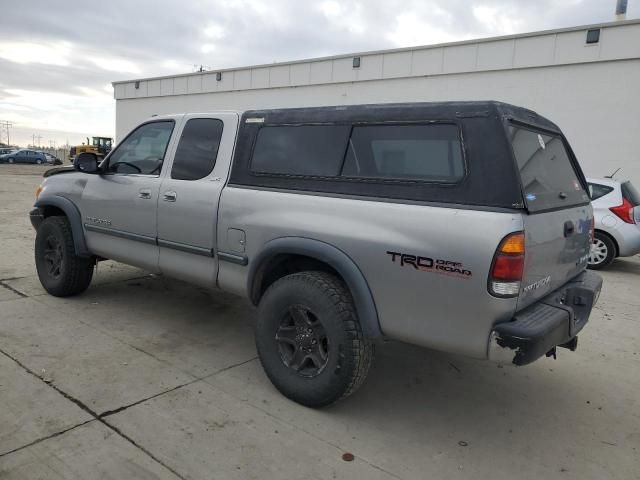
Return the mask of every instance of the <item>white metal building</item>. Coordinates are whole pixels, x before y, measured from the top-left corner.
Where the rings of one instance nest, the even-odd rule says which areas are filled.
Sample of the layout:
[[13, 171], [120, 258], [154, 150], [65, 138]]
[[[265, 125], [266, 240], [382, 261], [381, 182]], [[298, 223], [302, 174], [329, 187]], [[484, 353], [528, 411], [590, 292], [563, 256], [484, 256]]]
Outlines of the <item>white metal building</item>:
[[567, 136], [588, 176], [603, 176], [622, 166], [619, 176], [640, 182], [640, 19], [618, 22], [427, 46], [352, 54], [207, 72], [126, 81], [113, 83], [116, 106], [116, 133], [118, 141], [139, 122], [154, 114], [185, 112], [202, 112], [214, 109], [244, 110], [256, 108], [420, 101], [469, 100], [499, 100], [530, 108], [558, 123]]

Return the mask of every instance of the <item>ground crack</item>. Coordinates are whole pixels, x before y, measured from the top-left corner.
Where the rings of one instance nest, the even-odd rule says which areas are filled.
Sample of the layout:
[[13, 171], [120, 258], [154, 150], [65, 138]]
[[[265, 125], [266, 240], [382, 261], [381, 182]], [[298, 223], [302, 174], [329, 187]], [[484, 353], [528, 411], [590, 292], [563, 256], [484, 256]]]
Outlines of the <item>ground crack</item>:
[[[93, 419], [83, 423], [87, 423], [96, 420], [110, 429], [127, 441], [182, 480], [187, 479], [165, 463], [125, 434], [102, 418], [105, 414], [100, 415], [85, 404], [79, 400], [65, 392], [53, 384], [46, 381], [31, 369], [9, 354], [0, 349], [1, 353], [21, 367], [24, 370], [50, 387], [93, 417]], [[1, 454], [0, 457], [45, 440], [62, 434], [81, 425], [80, 424], [42, 439], [37, 440], [31, 444], [20, 447], [12, 451]], [[152, 398], [168, 392], [165, 391], [148, 398]], [[132, 406], [149, 399], [145, 399], [130, 406]], [[172, 389], [171, 391], [184, 386], [182, 385]], [[186, 384], [192, 383], [200, 379], [196, 379]], [[115, 411], [105, 413], [112, 415]], [[122, 411], [129, 406], [117, 410]]]
[[85, 425], [96, 420], [92, 418], [92, 419], [72, 426], [44, 437], [35, 440], [29, 443], [16, 448], [12, 450], [0, 453], [0, 458], [32, 446], [47, 440], [54, 438], [70, 431], [77, 428]]
[[21, 297], [26, 298], [29, 296], [25, 294], [5, 283], [4, 284], [4, 280], [0, 280], [0, 286], [4, 287], [4, 288], [9, 290], [18, 295]]
[[145, 402], [174, 391], [202, 380], [201, 378], [196, 378], [194, 379], [167, 390], [158, 393], [132, 403], [112, 410], [106, 411], [98, 415], [98, 419], [102, 420], [106, 417], [116, 414]]

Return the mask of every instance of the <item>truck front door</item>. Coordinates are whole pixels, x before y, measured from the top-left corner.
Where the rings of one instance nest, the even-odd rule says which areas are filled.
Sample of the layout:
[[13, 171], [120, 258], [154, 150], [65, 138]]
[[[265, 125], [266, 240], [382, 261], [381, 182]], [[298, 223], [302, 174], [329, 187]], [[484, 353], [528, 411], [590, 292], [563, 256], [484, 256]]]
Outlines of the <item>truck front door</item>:
[[146, 123], [133, 130], [104, 162], [101, 175], [88, 175], [79, 204], [88, 248], [92, 253], [153, 271], [158, 271], [157, 220], [158, 195], [160, 187], [165, 156], [168, 150], [175, 124], [174, 119], [164, 119]]
[[164, 274], [209, 287], [215, 286], [218, 266], [216, 254], [217, 215], [219, 199], [228, 176], [238, 122], [238, 114], [226, 112], [225, 113], [185, 115], [170, 169], [163, 178], [158, 201], [158, 229], [159, 261], [160, 269]]

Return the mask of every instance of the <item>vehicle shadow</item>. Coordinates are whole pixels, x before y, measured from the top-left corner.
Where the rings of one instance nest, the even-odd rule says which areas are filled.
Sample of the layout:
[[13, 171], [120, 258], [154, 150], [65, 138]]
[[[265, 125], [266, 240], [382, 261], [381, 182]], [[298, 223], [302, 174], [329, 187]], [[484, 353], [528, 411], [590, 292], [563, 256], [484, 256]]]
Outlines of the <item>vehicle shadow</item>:
[[614, 273], [625, 273], [640, 274], [640, 257], [638, 256], [627, 258], [618, 258], [613, 261], [604, 271]]

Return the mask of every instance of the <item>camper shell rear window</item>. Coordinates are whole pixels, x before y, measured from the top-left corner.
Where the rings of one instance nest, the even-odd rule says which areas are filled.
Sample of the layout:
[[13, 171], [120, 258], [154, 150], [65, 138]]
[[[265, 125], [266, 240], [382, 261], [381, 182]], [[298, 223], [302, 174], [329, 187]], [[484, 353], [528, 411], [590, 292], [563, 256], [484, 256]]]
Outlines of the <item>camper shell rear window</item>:
[[530, 212], [536, 212], [573, 206], [589, 202], [589, 196], [583, 187], [579, 174], [575, 168], [565, 144], [564, 139], [560, 135], [523, 125], [511, 123], [508, 128], [508, 134], [520, 176], [525, 204]]

